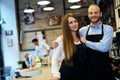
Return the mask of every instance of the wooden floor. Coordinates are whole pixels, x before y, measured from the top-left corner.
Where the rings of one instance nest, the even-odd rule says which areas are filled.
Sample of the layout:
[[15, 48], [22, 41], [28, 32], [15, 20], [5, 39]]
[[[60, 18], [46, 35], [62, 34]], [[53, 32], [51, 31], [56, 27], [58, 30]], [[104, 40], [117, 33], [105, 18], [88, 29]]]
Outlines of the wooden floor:
[[11, 80], [50, 80], [52, 77], [51, 70], [51, 66], [47, 66], [47, 65], [43, 67], [42, 72], [41, 74], [30, 77], [24, 78], [25, 77], [15, 78]]

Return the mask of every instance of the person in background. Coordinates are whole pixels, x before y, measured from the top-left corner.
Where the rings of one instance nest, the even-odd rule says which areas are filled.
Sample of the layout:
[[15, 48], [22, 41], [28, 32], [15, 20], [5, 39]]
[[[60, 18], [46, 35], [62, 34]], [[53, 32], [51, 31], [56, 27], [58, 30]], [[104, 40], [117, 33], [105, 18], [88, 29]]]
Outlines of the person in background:
[[[24, 57], [25, 58], [24, 62], [25, 61], [26, 68], [29, 68], [34, 66], [31, 55], [28, 53], [26, 53]], [[24, 68], [25, 68], [25, 67], [24, 66]]]
[[110, 50], [111, 52], [111, 47], [113, 36], [113, 30], [112, 26], [105, 24], [104, 25], [102, 21], [101, 20], [102, 14], [101, 10], [99, 6], [95, 4], [93, 4], [89, 6], [88, 11], [88, 16], [91, 23], [89, 25], [82, 27], [79, 31], [81, 38], [81, 40], [84, 44], [85, 42], [87, 53], [87, 76], [89, 80], [115, 80], [113, 73], [113, 72], [110, 59], [109, 56]]
[[[78, 19], [74, 14], [70, 13], [66, 14], [63, 18], [62, 23], [62, 35], [58, 37], [56, 41], [57, 41], [59, 45], [57, 45], [59, 46], [53, 49], [52, 64], [52, 70], [53, 78], [50, 80], [86, 80], [84, 79], [85, 77], [85, 73], [84, 75], [85, 71], [85, 48], [81, 41], [80, 40], [79, 31], [80, 25], [79, 27]], [[59, 65], [60, 63], [61, 65], [61, 66]], [[60, 70], [59, 68], [60, 66]]]
[[41, 57], [45, 57], [49, 55], [50, 48], [48, 44], [42, 41], [40, 42], [41, 41], [36, 38], [35, 37], [32, 41], [32, 42], [35, 46], [35, 55]]
[[40, 32], [35, 32], [35, 38], [37, 38], [40, 43], [41, 41], [46, 43], [46, 40], [45, 31], [38, 31]]

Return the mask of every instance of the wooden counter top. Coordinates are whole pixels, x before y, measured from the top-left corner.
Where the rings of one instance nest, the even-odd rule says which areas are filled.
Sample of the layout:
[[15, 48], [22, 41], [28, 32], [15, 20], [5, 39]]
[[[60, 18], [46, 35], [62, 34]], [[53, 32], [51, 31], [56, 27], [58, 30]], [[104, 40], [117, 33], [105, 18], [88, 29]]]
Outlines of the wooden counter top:
[[52, 78], [51, 67], [52, 66], [48, 66], [46, 65], [41, 67], [42, 71], [42, 73], [38, 75], [33, 76], [29, 78], [30, 77], [26, 78], [21, 77], [19, 78], [15, 78], [11, 80], [31, 80], [29, 79], [36, 80], [50, 80]]

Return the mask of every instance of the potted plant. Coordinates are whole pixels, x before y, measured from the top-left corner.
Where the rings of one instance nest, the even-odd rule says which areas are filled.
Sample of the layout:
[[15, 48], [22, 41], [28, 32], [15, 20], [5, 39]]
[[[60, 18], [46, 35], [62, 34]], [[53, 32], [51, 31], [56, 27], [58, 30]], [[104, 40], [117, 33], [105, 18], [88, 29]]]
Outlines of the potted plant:
[[20, 60], [17, 62], [20, 69], [22, 68], [23, 61]]

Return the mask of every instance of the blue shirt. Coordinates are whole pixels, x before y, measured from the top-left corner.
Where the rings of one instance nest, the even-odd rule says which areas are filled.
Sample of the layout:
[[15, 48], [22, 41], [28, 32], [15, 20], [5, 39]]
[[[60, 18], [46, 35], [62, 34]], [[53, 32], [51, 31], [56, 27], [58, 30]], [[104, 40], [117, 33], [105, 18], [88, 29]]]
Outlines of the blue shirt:
[[28, 59], [26, 60], [29, 65], [30, 65], [30, 60]]
[[[103, 34], [104, 32], [103, 38], [99, 41], [101, 42], [95, 42], [89, 41], [87, 40], [85, 44], [86, 44], [86, 46], [90, 48], [98, 51], [105, 52], [109, 51], [110, 52], [111, 51], [111, 47], [113, 38], [113, 31], [114, 33], [112, 26], [104, 24], [103, 25]], [[79, 30], [80, 36], [82, 36], [86, 37], [86, 32], [87, 34], [88, 27], [90, 27], [88, 34], [89, 35], [90, 34], [94, 35], [95, 34], [102, 34], [102, 23], [98, 24], [98, 25], [93, 27], [91, 24], [83, 27]]]

